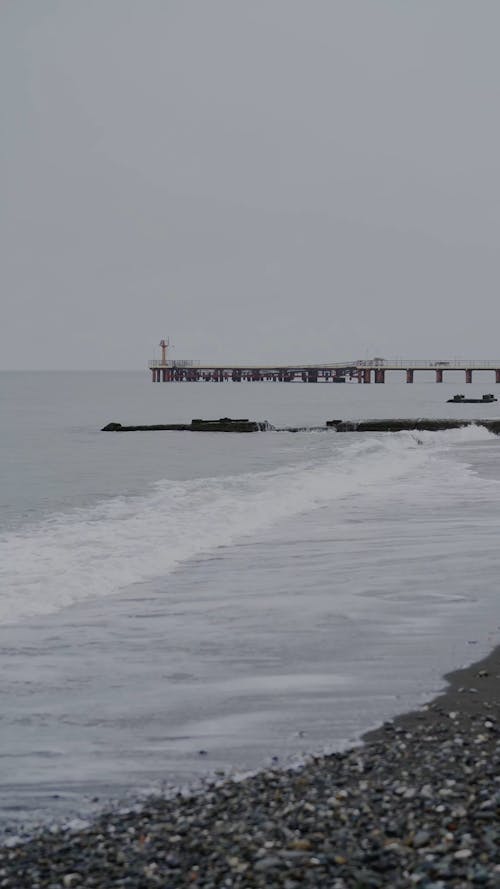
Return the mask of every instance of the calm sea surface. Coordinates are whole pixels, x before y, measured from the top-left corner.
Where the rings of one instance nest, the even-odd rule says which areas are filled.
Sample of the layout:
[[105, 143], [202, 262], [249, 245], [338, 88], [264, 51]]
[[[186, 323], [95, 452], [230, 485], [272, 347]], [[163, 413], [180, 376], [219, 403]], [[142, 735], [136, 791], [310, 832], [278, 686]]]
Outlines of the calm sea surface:
[[344, 434], [331, 431], [239, 435], [179, 432], [106, 434], [99, 431], [107, 422], [136, 423], [185, 422], [194, 418], [247, 417], [280, 425], [322, 424], [329, 418], [499, 416], [498, 405], [448, 405], [445, 400], [456, 392], [494, 392], [492, 374], [477, 374], [467, 388], [458, 374], [440, 386], [418, 374], [414, 385], [403, 384], [396, 374], [386, 385], [231, 384], [151, 384], [147, 372], [129, 373], [0, 373], [0, 781], [0, 821], [3, 827], [87, 815], [111, 799], [135, 800], [146, 792], [189, 783], [215, 771], [245, 771], [277, 761], [285, 765], [309, 752], [341, 748], [381, 721], [425, 701], [443, 687], [443, 674], [486, 653], [499, 642], [498, 579], [500, 568], [500, 441], [481, 427], [438, 433]]

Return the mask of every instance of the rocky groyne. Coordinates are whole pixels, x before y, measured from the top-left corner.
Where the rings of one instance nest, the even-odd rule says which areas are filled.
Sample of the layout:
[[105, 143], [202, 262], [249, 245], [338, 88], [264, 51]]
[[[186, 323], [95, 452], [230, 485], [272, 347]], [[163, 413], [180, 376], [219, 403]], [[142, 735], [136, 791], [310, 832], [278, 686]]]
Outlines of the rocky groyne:
[[215, 420], [193, 419], [190, 424], [165, 424], [143, 425], [123, 425], [117, 422], [109, 422], [101, 431], [121, 432], [134, 431], [196, 431], [244, 433], [263, 431], [272, 428], [267, 421], [257, 421], [246, 419], [234, 419], [226, 417]]
[[390, 432], [420, 430], [436, 431], [460, 428], [473, 425], [483, 426], [496, 434], [500, 434], [500, 419], [479, 419], [417, 418], [408, 419], [404, 418], [386, 418], [388, 419], [346, 420], [329, 420], [325, 423], [329, 428], [333, 428], [339, 432]]
[[116, 432], [139, 431], [184, 431], [235, 432], [242, 433], [266, 431], [286, 431], [290, 432], [315, 431], [328, 428], [338, 432], [391, 432], [421, 430], [437, 431], [459, 428], [472, 425], [484, 426], [496, 435], [500, 434], [500, 419], [454, 419], [416, 418], [412, 419], [398, 418], [355, 420], [347, 420], [337, 419], [327, 420], [324, 426], [298, 426], [276, 427], [266, 421], [258, 421], [246, 419], [234, 419], [225, 417], [214, 420], [194, 419], [188, 424], [172, 423], [174, 424], [123, 425], [118, 422], [110, 422], [100, 431]]

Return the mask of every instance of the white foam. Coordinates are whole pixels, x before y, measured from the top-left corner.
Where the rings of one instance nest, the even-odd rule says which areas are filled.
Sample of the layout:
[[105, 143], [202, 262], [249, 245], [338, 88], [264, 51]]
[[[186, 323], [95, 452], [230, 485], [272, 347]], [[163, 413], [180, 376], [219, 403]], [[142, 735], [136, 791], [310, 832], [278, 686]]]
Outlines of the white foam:
[[290, 465], [276, 471], [185, 481], [160, 480], [145, 496], [113, 498], [94, 507], [52, 516], [42, 522], [5, 535], [0, 540], [0, 623], [12, 623], [34, 615], [48, 613], [89, 598], [110, 595], [130, 584], [167, 575], [182, 562], [270, 526], [281, 520], [351, 496], [385, 496], [402, 480], [415, 479], [424, 468], [431, 472], [435, 448], [468, 439], [479, 440], [491, 434], [481, 427], [468, 427], [448, 433], [412, 433], [339, 441], [332, 435], [332, 454], [314, 463]]
[[440, 448], [455, 444], [479, 442], [499, 438], [484, 426], [478, 425], [468, 425], [455, 429], [443, 430], [436, 432], [425, 430], [414, 433], [407, 433], [416, 437], [423, 443]]

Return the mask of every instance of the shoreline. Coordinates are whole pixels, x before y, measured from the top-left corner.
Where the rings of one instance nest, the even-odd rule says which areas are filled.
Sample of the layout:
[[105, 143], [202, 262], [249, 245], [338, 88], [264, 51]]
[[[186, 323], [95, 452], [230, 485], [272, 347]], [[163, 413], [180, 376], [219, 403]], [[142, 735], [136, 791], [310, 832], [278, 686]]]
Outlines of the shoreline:
[[336, 889], [419, 886], [434, 889], [476, 886], [500, 888], [500, 646], [480, 660], [445, 676], [449, 687], [421, 709], [402, 714], [363, 735], [360, 744], [342, 752], [309, 757], [299, 768], [267, 769], [240, 780], [224, 780], [190, 796], [179, 793], [172, 798], [152, 797], [133, 810], [103, 812], [82, 830], [43, 830], [21, 844], [0, 846], [0, 886], [10, 889], [63, 889], [95, 887], [186, 887], [254, 889], [264, 887]]

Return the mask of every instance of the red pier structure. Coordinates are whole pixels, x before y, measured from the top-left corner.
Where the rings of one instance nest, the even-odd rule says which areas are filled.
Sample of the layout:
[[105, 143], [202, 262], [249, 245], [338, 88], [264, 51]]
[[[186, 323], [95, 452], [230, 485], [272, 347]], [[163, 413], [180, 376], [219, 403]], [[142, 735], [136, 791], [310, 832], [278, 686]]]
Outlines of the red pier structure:
[[459, 359], [447, 361], [375, 358], [349, 361], [334, 361], [326, 363], [301, 365], [265, 364], [253, 365], [231, 364], [202, 364], [198, 361], [167, 358], [171, 342], [164, 338], [160, 342], [161, 358], [152, 360], [148, 364], [153, 382], [271, 382], [340, 383], [355, 381], [369, 385], [373, 381], [378, 384], [386, 384], [388, 372], [397, 372], [409, 384], [413, 384], [417, 373], [423, 371], [433, 371], [436, 383], [443, 383], [445, 374], [463, 373], [467, 384], [472, 383], [473, 371], [489, 371], [495, 374], [495, 383], [500, 384], [500, 359], [482, 360]]

